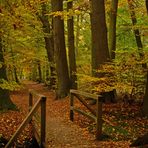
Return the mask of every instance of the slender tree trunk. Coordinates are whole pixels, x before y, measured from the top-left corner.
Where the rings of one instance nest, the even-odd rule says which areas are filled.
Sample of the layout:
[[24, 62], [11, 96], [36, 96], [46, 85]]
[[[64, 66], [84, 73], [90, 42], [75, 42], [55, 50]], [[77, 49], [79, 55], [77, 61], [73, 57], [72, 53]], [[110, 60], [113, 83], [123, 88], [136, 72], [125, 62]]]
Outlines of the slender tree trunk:
[[97, 76], [97, 70], [100, 66], [100, 65], [109, 60], [109, 53], [107, 37], [107, 30], [105, 18], [105, 5], [104, 0], [92, 0], [91, 3], [91, 11], [92, 9], [91, 16], [91, 23], [92, 41], [92, 74], [93, 76]]
[[[146, 89], [143, 103], [143, 107], [142, 107], [144, 115], [148, 117], [148, 68], [147, 71], [147, 76]], [[148, 0], [146, 0], [146, 1], [147, 15], [148, 13]]]
[[109, 38], [108, 42], [109, 40], [109, 45], [110, 55], [111, 59], [115, 59], [116, 44], [116, 26], [117, 12], [118, 4], [118, 0], [112, 0], [111, 2], [111, 6], [109, 18], [109, 29], [108, 36], [109, 34]]
[[50, 75], [49, 68], [49, 64], [47, 62], [46, 67], [46, 77], [45, 81], [48, 83]]
[[[137, 45], [140, 58], [143, 59], [144, 58], [143, 47], [141, 38], [140, 34], [139, 29], [138, 29], [135, 27], [137, 23], [137, 21], [135, 12], [134, 8], [135, 9], [133, 2], [133, 0], [128, 0], [128, 3], [131, 17], [133, 28], [136, 41], [136, 43]], [[143, 68], [146, 68], [146, 64], [144, 64], [146, 63], [142, 64]]]
[[[7, 109], [15, 109], [16, 107], [13, 103], [10, 98], [9, 91], [10, 90], [2, 89], [0, 86], [0, 110]], [[4, 63], [3, 51], [2, 40], [0, 37], [0, 62], [2, 65], [2, 67], [0, 67], [0, 83], [1, 85], [1, 80], [5, 80], [7, 81], [6, 66]]]
[[41, 64], [39, 60], [37, 62], [38, 73], [39, 79], [38, 77], [38, 82], [41, 83], [42, 81], [42, 73]]
[[143, 103], [143, 109], [142, 107], [144, 115], [148, 117], [148, 69], [147, 71], [147, 76], [146, 89]]
[[[17, 67], [14, 65], [13, 66], [13, 70], [14, 76], [16, 82], [19, 83], [19, 79], [17, 73]], [[14, 54], [13, 50], [11, 48], [11, 53], [12, 59], [13, 65], [14, 63], [15, 63]]]
[[37, 74], [38, 76], [37, 72], [38, 74], [37, 69], [37, 64], [34, 62], [33, 64], [31, 76], [31, 80], [36, 81], [37, 81]]
[[42, 4], [42, 17], [41, 15], [40, 19], [43, 25], [43, 30], [45, 34], [44, 41], [45, 39], [45, 46], [47, 53], [49, 63], [50, 67], [50, 82], [49, 86], [50, 88], [54, 88], [56, 82], [55, 78], [56, 80], [55, 72], [56, 74], [55, 70], [56, 72], [55, 68], [54, 55], [54, 50], [53, 37], [53, 33], [52, 33], [50, 28], [51, 28], [48, 17], [46, 14], [47, 14], [47, 11], [46, 4]]
[[77, 15], [76, 24], [76, 36], [75, 45], [76, 49], [75, 47], [76, 51], [76, 57], [78, 55], [79, 41], [80, 27], [79, 22], [80, 24], [80, 15]]
[[[67, 96], [69, 91], [70, 83], [69, 79], [68, 68], [66, 52], [65, 42], [64, 31], [64, 23], [63, 19], [59, 16], [54, 16], [53, 19], [53, 23], [54, 41], [55, 59], [57, 75], [58, 81], [57, 98], [61, 98]], [[52, 11], [55, 12], [59, 11], [63, 11], [63, 0], [51, 0], [52, 7]]]
[[[74, 23], [73, 16], [70, 16], [70, 17], [67, 22], [68, 34], [68, 50], [69, 64], [70, 80], [70, 88], [74, 88], [77, 89], [77, 85], [76, 80], [77, 82], [76, 69], [76, 62], [75, 53], [74, 38]], [[73, 2], [68, 2], [67, 5], [67, 9], [68, 11], [73, 8]]]
[[15, 80], [18, 84], [19, 82], [18, 76], [17, 73], [17, 69], [15, 65], [13, 69], [14, 71]]
[[[135, 26], [137, 23], [136, 15], [134, 10], [135, 8], [133, 2], [133, 0], [128, 0], [128, 3], [130, 11], [132, 22], [134, 30], [135, 37], [139, 53], [141, 59], [142, 59], [144, 58], [143, 47], [140, 34], [139, 29], [136, 29]], [[146, 89], [144, 98], [143, 107], [143, 109], [142, 107], [144, 115], [148, 116], [148, 108], [147, 110], [148, 104], [148, 73], [147, 71], [147, 76], [146, 80], [147, 78]], [[142, 66], [144, 69], [147, 69], [147, 64], [145, 63], [143, 63]]]
[[145, 0], [145, 1], [147, 12], [148, 15], [148, 0]]

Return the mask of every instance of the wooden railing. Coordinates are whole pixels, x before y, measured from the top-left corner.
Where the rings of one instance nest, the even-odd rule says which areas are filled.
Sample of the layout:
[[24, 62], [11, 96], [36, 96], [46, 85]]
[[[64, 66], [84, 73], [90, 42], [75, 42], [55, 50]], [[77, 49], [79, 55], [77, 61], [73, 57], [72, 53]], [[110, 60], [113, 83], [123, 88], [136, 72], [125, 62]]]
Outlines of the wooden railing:
[[[96, 123], [96, 138], [97, 140], [101, 139], [102, 131], [102, 120], [103, 122], [102, 117], [102, 101], [103, 97], [99, 95], [96, 95], [80, 91], [76, 90], [72, 90], [74, 89], [70, 90], [70, 120], [73, 121], [74, 119], [74, 112], [77, 112], [89, 118], [94, 120]], [[90, 112], [86, 112], [74, 106], [74, 98], [79, 100], [89, 111]], [[97, 104], [96, 111], [94, 111], [89, 105], [84, 98], [87, 98], [96, 100], [96, 106]]]
[[[43, 148], [47, 147], [46, 146], [45, 142], [46, 138], [46, 132], [45, 134], [46, 124], [46, 97], [42, 95], [38, 94], [35, 92], [31, 90], [30, 92], [29, 90], [29, 112], [27, 116], [21, 124], [14, 134], [8, 142], [5, 147], [6, 148], [10, 148], [21, 133], [28, 124], [32, 124], [33, 129], [33, 133], [38, 142], [40, 147]], [[37, 132], [39, 131], [35, 128], [34, 124], [35, 126], [35, 121], [33, 117], [35, 117], [38, 111], [39, 107], [41, 107], [40, 114], [38, 117], [40, 117], [40, 133]], [[33, 98], [36, 98], [37, 97], [38, 99], [34, 104], [33, 106]]]

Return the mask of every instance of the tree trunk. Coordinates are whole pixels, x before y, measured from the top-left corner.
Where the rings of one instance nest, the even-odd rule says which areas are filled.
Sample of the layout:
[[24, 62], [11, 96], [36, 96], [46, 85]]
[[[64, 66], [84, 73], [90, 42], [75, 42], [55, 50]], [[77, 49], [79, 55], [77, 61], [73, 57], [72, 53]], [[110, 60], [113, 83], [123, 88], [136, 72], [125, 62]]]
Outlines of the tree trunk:
[[[9, 91], [10, 90], [2, 89], [0, 86], [0, 110], [11, 109], [15, 109], [16, 107], [13, 103], [10, 98]], [[6, 66], [4, 62], [3, 51], [2, 46], [3, 48], [2, 44], [2, 40], [0, 37], [0, 63], [2, 63], [2, 67], [0, 67], [0, 82], [1, 84], [1, 80], [5, 80], [7, 81]]]
[[109, 53], [107, 37], [107, 30], [105, 18], [105, 5], [104, 0], [92, 0], [91, 3], [91, 11], [92, 9], [91, 16], [91, 23], [92, 41], [92, 75], [94, 76], [98, 76], [97, 71], [97, 70], [100, 66], [100, 65], [109, 60]]
[[37, 81], [38, 72], [37, 68], [37, 64], [35, 62], [31, 63], [33, 64], [31, 76], [30, 80]]
[[[146, 87], [144, 99], [143, 104], [143, 109], [142, 107], [144, 115], [148, 117], [148, 69], [147, 71], [147, 78]], [[147, 12], [148, 14], [148, 0], [146, 0], [146, 4]]]
[[[17, 69], [16, 65], [13, 65], [13, 71], [15, 80], [18, 84], [19, 82], [18, 76], [17, 73]], [[12, 60], [13, 64], [15, 63], [14, 53], [12, 49], [11, 50]]]
[[[140, 34], [139, 29], [134, 29], [134, 32], [137, 45], [140, 57], [142, 59], [144, 58], [143, 47]], [[148, 108], [147, 110], [148, 104], [148, 71], [147, 73], [147, 78], [146, 89], [144, 98], [143, 107], [143, 112], [145, 116], [148, 116]], [[134, 28], [137, 23], [137, 21], [134, 9], [135, 8], [133, 2], [133, 0], [128, 0], [128, 3], [130, 11], [132, 21], [133, 27]], [[147, 67], [146, 63], [142, 64], [142, 67], [146, 69]]]
[[[68, 68], [66, 52], [65, 42], [64, 31], [64, 23], [63, 19], [59, 16], [54, 16], [53, 19], [53, 23], [54, 41], [55, 59], [56, 66], [57, 76], [58, 81], [57, 98], [61, 98], [67, 96], [68, 94], [70, 85], [69, 80]], [[61, 0], [51, 0], [52, 7], [52, 11], [55, 12], [59, 11], [63, 11], [63, 1]]]
[[115, 59], [116, 44], [116, 24], [117, 12], [118, 4], [118, 0], [112, 0], [111, 2], [111, 6], [109, 18], [109, 29], [108, 36], [109, 34], [109, 38], [108, 42], [109, 40], [109, 45], [110, 55], [111, 59]]
[[39, 60], [37, 60], [37, 64], [38, 72], [38, 82], [41, 83], [42, 81], [42, 73], [41, 64]]
[[148, 70], [147, 72], [147, 78], [146, 87], [144, 99], [143, 104], [142, 111], [143, 109], [143, 114], [148, 117]]
[[19, 78], [18, 80], [17, 69], [15, 65], [13, 66], [14, 68], [13, 67], [14, 72], [15, 80], [17, 83], [20, 83]]
[[78, 56], [78, 54], [79, 42], [80, 28], [80, 15], [77, 15], [76, 22], [76, 38], [75, 42], [76, 52], [76, 56]]
[[[137, 28], [135, 27], [137, 23], [137, 21], [135, 12], [134, 8], [135, 10], [135, 7], [133, 3], [133, 0], [128, 0], [128, 3], [131, 17], [133, 28], [136, 41], [136, 43], [137, 45], [140, 58], [143, 59], [144, 58], [143, 47], [140, 34], [139, 29], [135, 29]], [[141, 65], [144, 67], [142, 68], [146, 68], [146, 63], [145, 63]]]
[[44, 38], [45, 42], [45, 46], [47, 53], [48, 60], [50, 65], [50, 82], [49, 86], [50, 88], [54, 88], [56, 82], [55, 78], [56, 80], [55, 76], [56, 78], [55, 73], [56, 73], [55, 70], [56, 72], [55, 68], [54, 55], [54, 48], [53, 39], [53, 35], [50, 28], [51, 28], [50, 25], [48, 17], [46, 14], [48, 13], [47, 11], [46, 4], [42, 4], [42, 17], [41, 15], [40, 19], [43, 25], [43, 30], [45, 34]]
[[[73, 16], [70, 16], [70, 19], [69, 17], [67, 21], [68, 35], [68, 50], [69, 64], [70, 80], [70, 88], [72, 88], [77, 89], [77, 85], [76, 80], [77, 82], [76, 69], [76, 62], [75, 53], [74, 38], [74, 23]], [[71, 10], [73, 6], [73, 2], [68, 2], [67, 5], [67, 9], [69, 12], [70, 8]]]
[[147, 12], [148, 15], [148, 0], [145, 0], [145, 1]]

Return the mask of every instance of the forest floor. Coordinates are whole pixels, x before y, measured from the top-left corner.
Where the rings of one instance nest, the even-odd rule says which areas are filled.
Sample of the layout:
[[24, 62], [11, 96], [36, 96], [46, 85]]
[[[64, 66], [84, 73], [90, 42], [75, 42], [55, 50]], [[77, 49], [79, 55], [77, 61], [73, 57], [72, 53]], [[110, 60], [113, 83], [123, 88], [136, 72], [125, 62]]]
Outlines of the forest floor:
[[[12, 92], [11, 97], [12, 101], [19, 107], [20, 111], [8, 111], [0, 114], [0, 135], [7, 139], [9, 139], [16, 130], [21, 123], [25, 117], [28, 111], [28, 89], [34, 89], [39, 93], [45, 95], [47, 98], [46, 107], [47, 117], [46, 126], [47, 124], [46, 130], [47, 146], [55, 148], [128, 148], [131, 142], [138, 137], [142, 135], [148, 131], [148, 120], [142, 117], [139, 111], [140, 107], [136, 104], [131, 106], [124, 104], [111, 104], [103, 105], [103, 117], [107, 122], [103, 122], [103, 132], [110, 136], [102, 141], [95, 140], [95, 125], [93, 122], [81, 115], [75, 114], [74, 118], [74, 122], [69, 121], [69, 97], [59, 100], [55, 100], [55, 93], [47, 88], [43, 84], [39, 84], [35, 82], [25, 81], [22, 89], [18, 91]], [[19, 138], [18, 137], [17, 143], [22, 143], [23, 140], [32, 136], [30, 131], [31, 130], [29, 125], [23, 132]], [[77, 102], [75, 103], [79, 106], [82, 106]]]

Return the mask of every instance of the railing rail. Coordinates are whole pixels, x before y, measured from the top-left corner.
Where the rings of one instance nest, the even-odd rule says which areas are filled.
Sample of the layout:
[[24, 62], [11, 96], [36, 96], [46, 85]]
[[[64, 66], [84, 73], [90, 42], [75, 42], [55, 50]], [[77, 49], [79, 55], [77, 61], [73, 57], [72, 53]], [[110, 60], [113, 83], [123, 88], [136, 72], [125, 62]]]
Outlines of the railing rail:
[[[41, 122], [40, 125], [41, 123], [40, 128], [41, 129], [39, 132], [37, 128], [35, 128], [35, 119], [34, 122], [32, 122], [33, 129], [33, 133], [35, 136], [37, 140], [40, 144], [40, 147], [45, 147], [45, 136], [46, 132], [45, 134], [46, 128], [46, 104], [44, 102], [43, 100], [41, 103], [41, 113], [39, 114], [41, 114], [40, 118], [41, 116], [40, 121]], [[37, 93], [36, 91], [32, 90], [28, 91], [30, 92], [29, 95], [29, 109], [31, 109], [33, 105], [34, 100], [32, 99], [36, 97], [37, 97], [41, 98], [46, 101], [46, 97]], [[35, 117], [37, 122], [39, 115], [37, 112], [34, 116], [34, 119]]]
[[[45, 147], [45, 142], [46, 138], [45, 140], [46, 135], [45, 131], [46, 125], [46, 97], [42, 95], [40, 95], [31, 90], [30, 92], [29, 90], [29, 112], [27, 116], [18, 128], [14, 134], [8, 142], [5, 147], [6, 148], [10, 148], [13, 144], [14, 142], [18, 137], [27, 125], [30, 123], [33, 125], [33, 122], [31, 122], [33, 117], [38, 110], [41, 105], [41, 115], [40, 117], [41, 119], [40, 134], [36, 133], [35, 136], [38, 135], [40, 135], [40, 141], [39, 139], [40, 143], [39, 144], [41, 148], [45, 148], [46, 146]], [[35, 95], [39, 97], [39, 98], [33, 106], [33, 96]], [[34, 129], [34, 126], [33, 127]]]
[[[96, 123], [96, 138], [97, 140], [101, 139], [102, 131], [102, 120], [103, 122], [102, 117], [102, 98], [103, 100], [102, 96], [98, 95], [96, 95], [84, 92], [77, 90], [71, 89], [70, 92], [70, 120], [73, 121], [74, 121], [74, 112], [76, 112], [85, 116], [89, 118], [94, 120]], [[79, 100], [89, 111], [91, 113], [88, 113], [80, 109], [75, 107], [74, 104], [74, 98]], [[96, 103], [97, 107], [96, 112], [89, 106], [83, 97], [92, 99], [96, 100]]]

